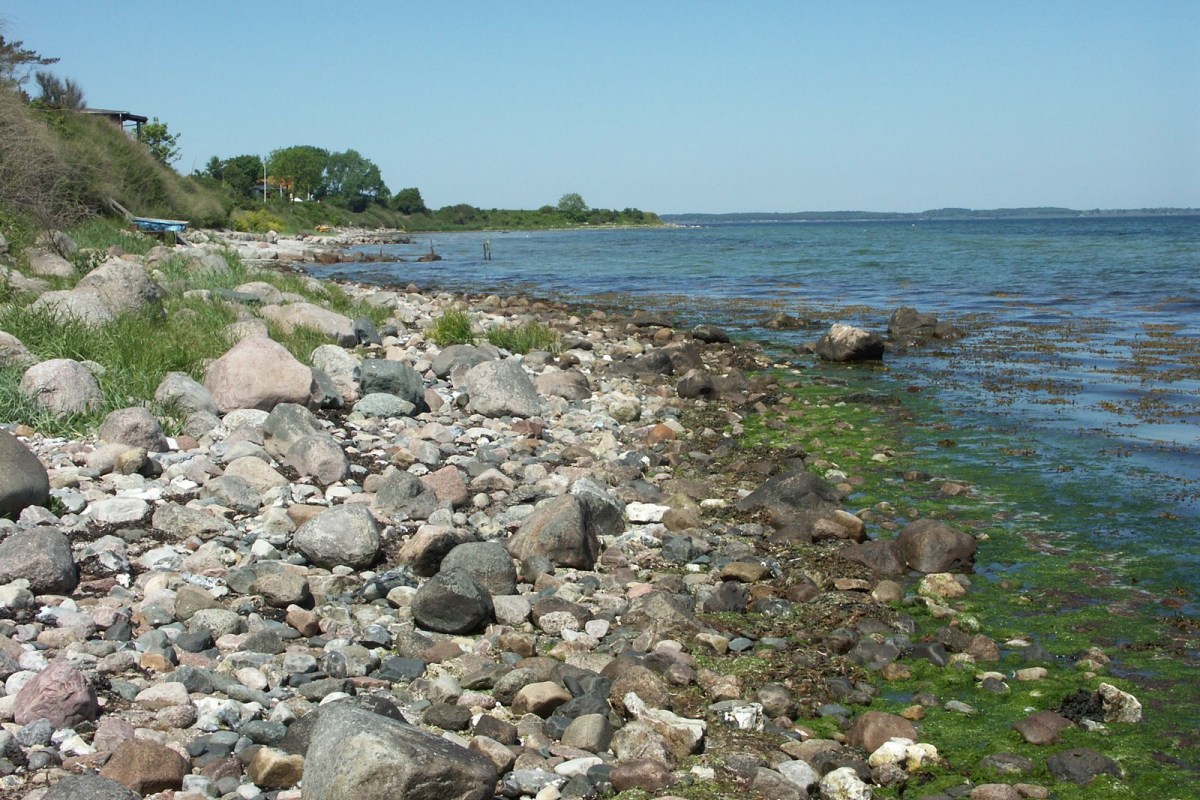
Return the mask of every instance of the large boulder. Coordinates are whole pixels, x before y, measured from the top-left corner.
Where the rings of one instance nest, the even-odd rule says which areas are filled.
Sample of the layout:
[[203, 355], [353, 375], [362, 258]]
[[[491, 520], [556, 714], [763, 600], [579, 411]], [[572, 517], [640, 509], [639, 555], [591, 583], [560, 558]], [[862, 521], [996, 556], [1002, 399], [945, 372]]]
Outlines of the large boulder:
[[146, 739], [131, 738], [121, 742], [100, 772], [101, 776], [121, 783], [142, 796], [173, 790], [181, 790], [184, 777], [190, 773], [190, 763], [186, 758], [167, 745]]
[[36, 363], [37, 359], [18, 338], [4, 331], [0, 331], [0, 368], [13, 366], [28, 367]]
[[438, 500], [433, 490], [418, 477], [406, 471], [392, 469], [385, 472], [371, 504], [372, 508], [384, 516], [399, 521], [404, 519], [425, 520], [438, 508]]
[[488, 361], [472, 367], [462, 375], [461, 385], [468, 393], [470, 410], [487, 417], [515, 416], [520, 417], [533, 417], [542, 413], [542, 407], [532, 380], [518, 361], [512, 358], [499, 361]]
[[70, 278], [76, 273], [72, 263], [57, 253], [44, 248], [31, 248], [26, 251], [26, 256], [31, 274], [44, 277]]
[[444, 570], [459, 568], [469, 573], [492, 596], [517, 594], [517, 575], [512, 558], [503, 545], [498, 542], [466, 542], [456, 546], [442, 559], [440, 567]]
[[160, 423], [145, 407], [137, 406], [109, 412], [97, 433], [100, 439], [105, 442], [125, 445], [131, 448], [142, 448], [149, 452], [164, 452], [168, 450], [168, 445]]
[[98, 383], [92, 372], [85, 365], [71, 359], [51, 359], [34, 365], [25, 371], [20, 382], [20, 389], [33, 397], [38, 404], [57, 415], [62, 416], [78, 413], [86, 413], [96, 409], [102, 404], [102, 394]]
[[304, 767], [303, 796], [315, 800], [372, 800], [376, 798], [404, 798], [408, 800], [491, 800], [496, 789], [497, 775], [492, 762], [482, 755], [403, 722], [346, 704], [337, 703], [323, 710], [312, 732]]
[[99, 327], [112, 321], [115, 317], [102, 297], [92, 292], [68, 290], [56, 290], [42, 293], [29, 307], [31, 311], [45, 313], [59, 322], [74, 321], [89, 327]]
[[448, 378], [456, 371], [469, 369], [479, 364], [496, 359], [498, 354], [494, 350], [473, 345], [460, 344], [447, 346], [432, 359], [431, 366], [434, 374], [441, 378]]
[[77, 775], [68, 775], [52, 786], [42, 798], [42, 800], [140, 800], [141, 796], [124, 785], [114, 780], [90, 772]]
[[749, 512], [766, 511], [775, 525], [794, 525], [806, 530], [809, 534], [818, 521], [832, 516], [841, 506], [837, 490], [825, 480], [814, 474], [801, 469], [772, 476], [750, 494], [738, 502], [738, 509]]
[[208, 389], [185, 373], [175, 371], [167, 373], [156, 389], [155, 400], [161, 405], [170, 409], [174, 408], [184, 412], [206, 412], [212, 414], [218, 413], [218, 409]]
[[264, 336], [252, 336], [242, 340], [210, 365], [206, 373], [204, 382], [221, 414], [240, 408], [253, 408], [270, 411], [280, 403], [308, 404], [314, 383], [311, 369], [297, 360], [280, 344]]
[[384, 359], [364, 359], [361, 365], [360, 391], [361, 395], [381, 392], [395, 395], [413, 404], [419, 412], [425, 408], [425, 386], [420, 374], [412, 367], [402, 362]]
[[17, 694], [12, 706], [14, 722], [22, 726], [39, 719], [48, 719], [55, 728], [62, 728], [97, 719], [101, 713], [95, 691], [88, 682], [83, 673], [73, 667], [64, 659], [54, 661], [25, 684]]
[[586, 524], [583, 500], [574, 495], [565, 495], [541, 502], [522, 523], [517, 532], [507, 541], [507, 548], [514, 557], [521, 560], [539, 556], [547, 558], [557, 566], [589, 570], [594, 568], [600, 549], [598, 535]]
[[495, 611], [488, 591], [466, 570], [459, 568], [444, 569], [423, 584], [412, 598], [411, 606], [414, 622], [426, 630], [451, 634], [464, 634], [477, 632], [495, 619]]
[[76, 587], [78, 580], [77, 570], [68, 539], [57, 530], [40, 526], [29, 530], [19, 531], [0, 543], [0, 585], [23, 577], [29, 581], [31, 591], [37, 594], [68, 594]]
[[281, 403], [273, 408], [262, 426], [263, 445], [268, 454], [279, 461], [286, 458], [293, 445], [302, 439], [311, 435], [323, 433], [323, 428], [318, 420], [307, 407], [294, 403]]
[[136, 313], [147, 307], [157, 305], [165, 294], [162, 288], [150, 278], [145, 268], [140, 264], [117, 258], [111, 258], [77, 281], [74, 292], [90, 292], [99, 296], [114, 316], [129, 313]]
[[293, 535], [293, 546], [304, 555], [309, 562], [319, 567], [330, 568], [339, 565], [344, 565], [357, 569], [363, 569], [372, 565], [379, 556], [381, 544], [379, 527], [369, 509], [364, 504], [348, 504], [332, 508], [303, 524]]
[[540, 373], [534, 380], [535, 389], [540, 396], [551, 397], [560, 397], [570, 401], [585, 400], [591, 397], [592, 393], [586, 374], [573, 370], [551, 371]]
[[972, 570], [977, 546], [975, 538], [938, 520], [923, 518], [910, 523], [902, 530], [897, 540], [905, 560], [910, 568], [923, 573], [968, 572]]
[[963, 335], [963, 331], [950, 323], [940, 322], [936, 314], [930, 313], [922, 313], [911, 307], [904, 306], [896, 309], [888, 320], [887, 331], [890, 338], [906, 343], [917, 344], [929, 339], [948, 339], [957, 338]]
[[33, 453], [19, 440], [6, 431], [0, 430], [0, 515], [17, 516], [27, 506], [44, 506], [48, 500], [50, 489], [47, 470]]
[[359, 385], [361, 374], [361, 359], [352, 354], [342, 347], [326, 343], [315, 348], [311, 357], [313, 368], [325, 373], [331, 379], [344, 403], [352, 403], [360, 398]]
[[299, 302], [282, 305], [268, 305], [263, 307], [261, 311], [263, 317], [277, 323], [286, 333], [301, 327], [312, 329], [332, 338], [341, 347], [354, 347], [359, 343], [353, 320], [334, 311], [309, 302]]
[[815, 353], [824, 360], [839, 362], [849, 362], [875, 360], [882, 360], [884, 353], [884, 341], [878, 334], [843, 324], [834, 324], [826, 334], [815, 344]]

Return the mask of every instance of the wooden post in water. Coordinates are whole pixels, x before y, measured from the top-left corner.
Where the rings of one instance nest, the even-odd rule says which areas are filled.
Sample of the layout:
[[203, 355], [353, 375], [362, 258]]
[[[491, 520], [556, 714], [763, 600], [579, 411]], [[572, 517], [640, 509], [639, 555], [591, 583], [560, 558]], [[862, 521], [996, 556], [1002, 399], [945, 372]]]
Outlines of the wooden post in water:
[[483, 256], [485, 261], [490, 261], [492, 257], [491, 254], [491, 248], [490, 239], [485, 239], [483, 243]]

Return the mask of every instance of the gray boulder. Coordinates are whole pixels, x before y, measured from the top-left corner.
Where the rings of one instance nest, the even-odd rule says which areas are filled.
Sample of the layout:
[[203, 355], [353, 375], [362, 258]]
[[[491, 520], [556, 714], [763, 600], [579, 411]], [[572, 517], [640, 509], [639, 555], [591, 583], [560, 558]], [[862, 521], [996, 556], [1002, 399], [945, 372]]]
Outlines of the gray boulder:
[[878, 334], [843, 324], [834, 324], [826, 334], [815, 345], [815, 353], [824, 360], [839, 362], [850, 362], [874, 360], [882, 360], [884, 353], [884, 341]]
[[542, 406], [532, 381], [519, 362], [513, 359], [484, 362], [469, 369], [462, 376], [461, 385], [468, 393], [470, 401], [469, 406], [471, 411], [489, 417], [513, 416], [520, 417], [533, 417], [542, 413]]
[[386, 418], [411, 416], [416, 410], [416, 405], [393, 394], [378, 392], [374, 392], [363, 396], [354, 404], [353, 411], [367, 417]]
[[375, 392], [382, 392], [395, 395], [411, 403], [419, 410], [425, 410], [424, 394], [425, 390], [424, 383], [419, 373], [406, 363], [383, 359], [364, 359], [361, 365], [360, 393], [364, 396]]
[[584, 400], [590, 398], [592, 394], [588, 379], [583, 373], [572, 370], [545, 372], [537, 376], [534, 380], [535, 389], [540, 396], [553, 397], [560, 397], [569, 401]]
[[516, 533], [507, 541], [507, 547], [512, 556], [522, 561], [534, 557], [545, 557], [557, 566], [589, 570], [594, 568], [600, 549], [600, 544], [596, 532], [585, 523], [584, 502], [577, 495], [566, 495], [541, 502], [524, 521]]
[[887, 331], [890, 338], [907, 343], [918, 344], [929, 339], [951, 339], [961, 337], [964, 332], [951, 324], [939, 321], [936, 314], [918, 312], [915, 308], [904, 306], [896, 309], [888, 320]]
[[314, 349], [311, 360], [314, 368], [322, 371], [328, 376], [345, 402], [352, 403], [360, 397], [359, 384], [361, 373], [361, 360], [342, 347], [336, 345], [324, 344]]
[[503, 545], [498, 542], [468, 542], [455, 546], [441, 561], [441, 570], [462, 569], [469, 573], [492, 596], [517, 594], [517, 575], [512, 558]]
[[78, 775], [68, 775], [54, 785], [43, 795], [42, 800], [140, 800], [141, 796], [117, 781], [103, 777], [95, 773], [85, 773]]
[[0, 331], [0, 368], [13, 366], [28, 367], [34, 364], [37, 360], [21, 341], [14, 336], [4, 331]]
[[215, 415], [218, 411], [211, 394], [204, 386], [183, 372], [169, 372], [162, 380], [156, 390], [155, 401], [168, 408], [176, 408], [185, 412], [204, 412]]
[[444, 569], [424, 583], [413, 596], [411, 607], [414, 621], [425, 630], [451, 634], [464, 634], [476, 632], [495, 619], [495, 611], [488, 591], [466, 570], [459, 568]]
[[36, 364], [25, 371], [20, 382], [20, 389], [27, 394], [32, 395], [37, 403], [54, 413], [61, 416], [92, 411], [102, 404], [102, 396], [99, 385], [91, 371], [81, 363], [70, 359], [54, 359]]
[[30, 590], [36, 594], [68, 594], [74, 589], [78, 582], [77, 570], [67, 538], [58, 531], [44, 526], [18, 532], [0, 543], [0, 585], [19, 578], [26, 578], [30, 583]]
[[97, 434], [102, 441], [126, 445], [131, 448], [141, 448], [149, 452], [166, 452], [169, 448], [159, 421], [144, 407], [138, 406], [117, 410], [109, 413], [100, 427]]
[[379, 527], [369, 509], [364, 504], [348, 504], [335, 507], [308, 521], [294, 533], [292, 545], [313, 564], [327, 569], [342, 564], [357, 569], [369, 567], [378, 559], [381, 544]]
[[316, 800], [373, 800], [377, 798], [404, 798], [408, 800], [490, 800], [494, 795], [497, 779], [496, 768], [484, 756], [408, 724], [339, 702], [324, 711], [313, 729], [304, 768], [304, 796]]
[[384, 473], [382, 481], [372, 502], [372, 508], [388, 518], [399, 520], [405, 518], [417, 520], [428, 519], [438, 506], [438, 501], [434, 491], [416, 476], [402, 470], [391, 470]]
[[299, 328], [308, 328], [319, 332], [331, 338], [341, 347], [354, 347], [359, 343], [353, 320], [334, 311], [309, 302], [299, 302], [282, 305], [267, 305], [262, 308], [262, 316], [276, 323], [287, 333]]
[[30, 248], [26, 253], [30, 274], [45, 277], [70, 278], [76, 273], [73, 264], [59, 254], [43, 248]]
[[115, 317], [108, 306], [98, 294], [85, 291], [63, 290], [43, 292], [29, 307], [32, 312], [45, 312], [58, 321], [73, 320], [90, 327], [99, 327], [112, 321]]
[[114, 316], [129, 313], [136, 313], [147, 307], [157, 305], [165, 294], [162, 288], [150, 278], [145, 268], [140, 264], [117, 258], [111, 258], [79, 280], [75, 287], [74, 292], [90, 292], [99, 296]]
[[461, 344], [447, 346], [434, 357], [431, 363], [432, 371], [440, 378], [447, 378], [459, 369], [468, 369], [477, 365], [497, 358], [497, 353], [472, 345]]
[[897, 539], [902, 554], [909, 567], [923, 573], [968, 572], [972, 570], [977, 545], [974, 537], [937, 520], [926, 518], [915, 520], [904, 527]]
[[757, 511], [766, 511], [775, 525], [795, 525], [811, 534], [811, 529], [818, 520], [831, 516], [834, 511], [840, 508], [840, 501], [836, 489], [826, 481], [818, 476], [801, 469], [777, 475], [770, 478], [749, 495], [737, 502], [739, 510], [750, 512]]
[[570, 488], [570, 494], [578, 498], [582, 507], [585, 526], [596, 536], [618, 535], [625, 530], [625, 503], [591, 479], [581, 478], [573, 483]]
[[23, 443], [6, 431], [0, 430], [0, 515], [18, 516], [24, 508], [31, 506], [44, 506], [49, 498], [50, 487], [47, 471], [38, 459]]
[[292, 444], [284, 461], [301, 475], [315, 478], [320, 484], [327, 485], [343, 480], [349, 475], [350, 468], [349, 461], [343, 448], [333, 436], [325, 432], [320, 432], [305, 437]]
[[284, 460], [295, 443], [308, 436], [323, 433], [323, 429], [315, 416], [304, 406], [294, 403], [281, 403], [273, 408], [262, 427], [264, 449], [275, 459]]

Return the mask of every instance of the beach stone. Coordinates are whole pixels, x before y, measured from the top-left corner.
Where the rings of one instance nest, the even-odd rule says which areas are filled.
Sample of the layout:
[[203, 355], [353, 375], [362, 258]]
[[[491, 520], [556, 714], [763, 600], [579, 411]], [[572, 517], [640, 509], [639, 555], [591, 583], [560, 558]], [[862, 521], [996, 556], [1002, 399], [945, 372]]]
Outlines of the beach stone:
[[113, 411], [109, 413], [97, 431], [97, 435], [102, 441], [122, 444], [132, 448], [141, 448], [149, 452], [164, 452], [168, 450], [168, 443], [159, 422], [146, 407], [138, 406]]
[[422, 525], [401, 547], [398, 556], [400, 562], [409, 566], [416, 575], [423, 577], [434, 576], [442, 567], [443, 559], [455, 548], [472, 540], [471, 534], [463, 529], [434, 525]]
[[0, 367], [21, 367], [26, 368], [36, 363], [37, 359], [18, 338], [4, 331], [0, 331]]
[[818, 520], [827, 518], [841, 506], [836, 489], [822, 478], [805, 470], [797, 470], [771, 477], [737, 504], [740, 510], [750, 512], [762, 510], [768, 512], [773, 522], [800, 526], [811, 531]]
[[352, 319], [330, 309], [308, 302], [297, 302], [281, 305], [271, 304], [265, 305], [260, 309], [263, 317], [274, 322], [286, 332], [292, 332], [298, 328], [307, 328], [317, 331], [334, 340], [341, 347], [355, 347], [358, 343], [358, 336]]
[[414, 621], [424, 629], [442, 633], [461, 634], [476, 632], [495, 619], [494, 607], [487, 591], [466, 570], [453, 568], [440, 572], [421, 586], [412, 598], [411, 607]]
[[909, 567], [921, 573], [968, 572], [972, 571], [976, 549], [976, 543], [973, 537], [937, 520], [922, 518], [910, 523], [904, 527], [897, 539], [900, 548]]
[[1053, 755], [1047, 759], [1047, 768], [1056, 780], [1074, 783], [1080, 786], [1089, 786], [1099, 775], [1106, 774], [1118, 779], [1122, 777], [1121, 769], [1116, 761], [1088, 748], [1077, 748]]
[[598, 536], [585, 525], [583, 502], [576, 495], [564, 495], [538, 504], [506, 545], [512, 556], [522, 561], [536, 557], [546, 557], [556, 566], [590, 570], [594, 568], [600, 549]]
[[80, 279], [75, 286], [74, 292], [89, 291], [99, 296], [114, 316], [130, 313], [136, 313], [147, 307], [157, 305], [165, 295], [164, 289], [151, 279], [143, 265], [118, 258], [110, 258]]
[[644, 758], [638, 758], [621, 762], [612, 769], [609, 779], [616, 793], [639, 789], [646, 792], [659, 792], [676, 782], [675, 776], [667, 766], [660, 761]]
[[81, 363], [70, 359], [54, 359], [38, 363], [26, 370], [20, 381], [20, 390], [33, 397], [38, 404], [59, 416], [92, 411], [100, 406], [103, 398], [99, 385], [91, 371]]
[[542, 414], [542, 405], [532, 381], [519, 361], [511, 358], [499, 361], [488, 361], [472, 367], [462, 375], [460, 385], [468, 393], [470, 411], [488, 417], [514, 416], [528, 418]]
[[970, 800], [1021, 800], [1022, 795], [1014, 785], [992, 783], [978, 785], [972, 788], [969, 795]]
[[887, 323], [887, 332], [890, 338], [907, 340], [911, 343], [917, 343], [930, 338], [946, 339], [957, 338], [963, 335], [962, 331], [950, 323], [940, 322], [936, 314], [929, 312], [923, 313], [912, 307], [902, 306], [894, 311]]
[[560, 741], [564, 746], [573, 747], [593, 753], [602, 753], [608, 750], [614, 733], [612, 725], [606, 714], [594, 713], [580, 715], [574, 719], [564, 732]]
[[43, 277], [72, 278], [75, 273], [74, 265], [59, 254], [43, 248], [28, 248], [25, 253], [29, 268], [31, 274]]
[[399, 721], [357, 707], [335, 704], [322, 713], [313, 730], [305, 761], [303, 778], [304, 796], [324, 800], [364, 800], [368, 798], [404, 797], [408, 800], [490, 800], [496, 788], [497, 774], [493, 763], [482, 755]]
[[[28, 506], [43, 506], [49, 501], [50, 489], [48, 472], [36, 456], [18, 439], [6, 431], [0, 430], [0, 516], [17, 516]], [[0, 563], [0, 572], [4, 567]]]
[[42, 800], [139, 800], [142, 796], [121, 783], [96, 773], [87, 772], [79, 775], [68, 775], [54, 785], [42, 796]]
[[251, 336], [240, 341], [208, 367], [203, 384], [210, 392], [219, 412], [223, 414], [240, 408], [251, 408], [269, 411], [281, 403], [308, 404], [314, 383], [311, 369], [298, 361], [280, 344], [264, 336]]
[[81, 672], [70, 665], [66, 660], [59, 659], [54, 661], [25, 684], [17, 694], [13, 704], [13, 720], [21, 726], [43, 718], [47, 719], [57, 728], [69, 727], [82, 722], [94, 720], [100, 716], [100, 710], [95, 691]]
[[425, 520], [436, 510], [438, 503], [436, 496], [432, 490], [416, 476], [406, 471], [392, 469], [386, 471], [371, 503], [372, 508], [386, 517], [398, 520], [406, 519]]
[[228, 534], [234, 530], [233, 524], [223, 518], [207, 511], [171, 503], [164, 503], [155, 507], [152, 519], [153, 527], [171, 534], [181, 540], [194, 536], [203, 540], [209, 540], [219, 536]]
[[534, 377], [534, 384], [537, 394], [542, 397], [558, 397], [570, 401], [580, 401], [588, 399], [593, 395], [586, 375], [575, 370], [561, 370], [553, 372], [544, 372]]
[[421, 477], [422, 481], [434, 494], [439, 503], [450, 503], [452, 507], [459, 508], [466, 504], [470, 497], [462, 475], [455, 466], [447, 466]]
[[412, 415], [416, 410], [416, 406], [412, 403], [397, 396], [389, 393], [374, 392], [365, 395], [355, 402], [352, 411], [368, 418], [382, 418], [407, 417]]
[[1072, 726], [1072, 722], [1064, 716], [1053, 711], [1043, 710], [1035, 713], [1025, 719], [1016, 722], [1011, 725], [1028, 743], [1036, 745], [1045, 745], [1057, 742], [1061, 731]]
[[204, 412], [217, 415], [218, 409], [208, 389], [185, 373], [176, 371], [167, 373], [155, 390], [155, 400], [161, 405], [169, 408], [173, 407], [186, 412]]
[[624, 696], [623, 703], [626, 710], [629, 714], [652, 729], [665, 738], [672, 754], [676, 760], [681, 760], [701, 750], [708, 725], [704, 720], [685, 718], [664, 709], [651, 708], [637, 695], [631, 692]]
[[1127, 693], [1108, 683], [1101, 683], [1097, 689], [1103, 708], [1103, 721], [1107, 722], [1130, 723], [1142, 722], [1142, 704], [1131, 694]]
[[344, 401], [350, 404], [360, 398], [359, 383], [361, 376], [361, 360], [339, 345], [323, 344], [313, 350], [311, 356], [312, 366], [328, 375]]
[[871, 787], [863, 781], [853, 767], [846, 766], [837, 768], [825, 774], [819, 782], [819, 795], [822, 800], [872, 800], [873, 794]]
[[714, 325], [705, 323], [697, 325], [691, 329], [692, 338], [705, 343], [729, 343], [730, 339], [729, 335], [724, 329]]
[[653, 591], [633, 599], [622, 618], [622, 625], [647, 633], [658, 639], [672, 639], [680, 641], [688, 641], [704, 628], [696, 618], [690, 599], [671, 595], [661, 591]]
[[412, 404], [417, 411], [426, 409], [424, 398], [425, 386], [420, 374], [412, 367], [402, 362], [383, 359], [363, 359], [360, 368], [360, 392], [363, 396], [374, 393], [385, 393], [393, 395]]
[[292, 445], [284, 462], [302, 476], [312, 477], [321, 485], [326, 486], [343, 480], [350, 475], [350, 466], [348, 458], [340, 443], [329, 433], [321, 432], [304, 437]]
[[824, 336], [813, 346], [816, 353], [822, 360], [838, 362], [848, 362], [874, 360], [882, 360], [884, 353], [884, 341], [878, 334], [844, 324], [834, 324]]
[[190, 765], [186, 759], [173, 749], [157, 742], [144, 739], [129, 739], [120, 744], [100, 772], [101, 776], [121, 783], [140, 795], [145, 795], [182, 788], [184, 776], [190, 773]]
[[522, 687], [517, 693], [511, 704], [512, 712], [518, 716], [531, 713], [543, 718], [549, 717], [557, 708], [572, 699], [571, 693], [558, 684], [552, 681], [541, 681], [528, 684]]
[[436, 376], [444, 379], [449, 377], [458, 370], [466, 370], [479, 364], [496, 359], [498, 354], [488, 349], [466, 344], [457, 344], [444, 347], [431, 361], [431, 368]]
[[869, 566], [877, 577], [903, 575], [907, 570], [902, 551], [894, 539], [881, 539], [852, 544], [839, 551], [843, 557]]
[[282, 789], [294, 786], [302, 779], [305, 762], [304, 757], [284, 752], [271, 747], [262, 747], [257, 750], [246, 766], [246, 774], [254, 784], [266, 789]]
[[590, 478], [582, 478], [571, 483], [570, 494], [578, 498], [582, 506], [584, 524], [588, 531], [598, 536], [607, 536], [618, 535], [625, 530], [625, 503]]
[[444, 570], [460, 568], [468, 572], [493, 597], [500, 595], [515, 595], [517, 591], [517, 576], [512, 557], [504, 546], [498, 542], [466, 542], [456, 546], [442, 559], [440, 568]]
[[90, 504], [88, 508], [88, 514], [97, 523], [107, 525], [139, 523], [150, 515], [150, 505], [143, 499], [131, 497], [112, 497]]
[[271, 409], [269, 414], [261, 426], [263, 447], [271, 457], [281, 461], [286, 458], [295, 444], [306, 437], [324, 433], [324, 430], [314, 414], [304, 405], [297, 403], [279, 403]]
[[871, 754], [891, 738], [903, 738], [916, 741], [918, 737], [916, 729], [908, 719], [884, 712], [868, 711], [855, 718], [847, 732], [847, 741]]
[[78, 581], [77, 570], [69, 542], [59, 531], [42, 526], [33, 529], [16, 532], [0, 543], [0, 585], [22, 578], [29, 582], [29, 589], [35, 594], [68, 594], [74, 590]]
[[381, 545], [380, 531], [378, 524], [368, 508], [361, 504], [348, 504], [331, 508], [303, 524], [293, 535], [292, 544], [309, 562], [319, 567], [330, 568], [340, 565], [361, 569], [371, 566], [379, 557]]

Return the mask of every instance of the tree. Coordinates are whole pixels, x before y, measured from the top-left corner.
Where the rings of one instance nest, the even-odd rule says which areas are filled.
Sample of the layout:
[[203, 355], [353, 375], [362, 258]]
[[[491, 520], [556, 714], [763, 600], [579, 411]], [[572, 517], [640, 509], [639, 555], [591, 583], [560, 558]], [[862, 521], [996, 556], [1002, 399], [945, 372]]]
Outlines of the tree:
[[0, 86], [13, 89], [24, 95], [23, 84], [28, 80], [30, 70], [38, 66], [48, 66], [56, 63], [61, 59], [44, 57], [34, 51], [25, 47], [22, 41], [8, 41], [0, 34]]
[[38, 70], [35, 77], [41, 91], [41, 96], [37, 99], [45, 106], [58, 109], [77, 110], [85, 108], [86, 104], [82, 88], [76, 82], [69, 78], [64, 80], [47, 71]]
[[558, 202], [557, 209], [561, 214], [569, 220], [575, 222], [582, 222], [586, 220], [589, 209], [585, 201], [579, 193], [567, 193], [562, 196]]
[[357, 212], [363, 211], [374, 200], [387, 200], [388, 190], [382, 179], [378, 166], [352, 149], [341, 153], [333, 153], [328, 156], [325, 168], [324, 183], [318, 194], [335, 198], [345, 203], [350, 210]]
[[153, 156], [163, 164], [168, 165], [179, 157], [179, 149], [177, 145], [180, 134], [170, 134], [167, 124], [154, 117], [152, 122], [144, 124], [138, 129], [137, 139], [147, 146]]
[[394, 195], [392, 203], [395, 210], [405, 215], [418, 214], [425, 214], [429, 212], [418, 188], [410, 187], [401, 190]]
[[254, 188], [263, 185], [263, 159], [256, 155], [240, 155], [221, 162], [221, 170], [220, 179], [230, 190], [232, 194], [238, 197], [248, 197], [252, 195]]
[[321, 148], [305, 145], [284, 148], [273, 151], [268, 158], [268, 172], [276, 181], [290, 185], [290, 192], [293, 197], [311, 198], [323, 185], [324, 175], [329, 152]]

